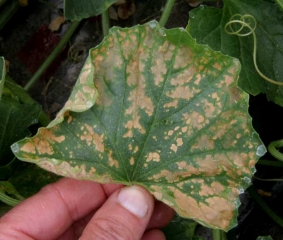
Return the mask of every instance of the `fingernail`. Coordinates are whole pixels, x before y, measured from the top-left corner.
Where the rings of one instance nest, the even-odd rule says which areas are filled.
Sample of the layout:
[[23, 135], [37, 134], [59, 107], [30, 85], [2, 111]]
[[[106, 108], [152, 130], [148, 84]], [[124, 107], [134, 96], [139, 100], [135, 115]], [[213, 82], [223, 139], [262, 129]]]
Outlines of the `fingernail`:
[[149, 206], [148, 207], [148, 202], [147, 198], [140, 188], [135, 186], [132, 186], [128, 187], [122, 188], [118, 196], [118, 200], [121, 205], [130, 212], [140, 218], [142, 218], [147, 214]]

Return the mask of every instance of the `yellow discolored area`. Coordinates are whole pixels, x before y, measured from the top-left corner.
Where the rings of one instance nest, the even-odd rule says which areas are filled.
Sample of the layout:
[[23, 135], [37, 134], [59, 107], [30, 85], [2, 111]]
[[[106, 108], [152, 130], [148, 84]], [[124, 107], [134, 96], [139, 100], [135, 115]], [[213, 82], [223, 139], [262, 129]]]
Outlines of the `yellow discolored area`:
[[154, 52], [154, 57], [152, 61], [151, 70], [154, 76], [154, 82], [156, 86], [159, 86], [164, 81], [164, 77], [167, 71], [167, 68], [166, 61], [170, 60], [172, 58], [174, 50], [175, 50], [176, 46], [173, 45], [166, 41], [162, 44], [164, 45], [159, 46], [158, 50]]
[[30, 141], [26, 143], [21, 147], [21, 151], [22, 151], [34, 154], [35, 154], [37, 150], [38, 155], [39, 154], [45, 154], [52, 155], [54, 152], [51, 144], [58, 143], [60, 143], [65, 140], [65, 136], [55, 136], [52, 130], [43, 128], [39, 130], [40, 134], [39, 134]]
[[192, 63], [194, 55], [194, 54], [188, 47], [182, 46], [178, 49], [176, 56], [173, 68], [175, 69], [184, 68], [188, 65]]
[[203, 179], [194, 179], [193, 178], [192, 183], [198, 183], [200, 184], [200, 188], [199, 195], [202, 196], [220, 195], [222, 195], [225, 188], [223, 185], [218, 182], [213, 182], [210, 186], [207, 184], [205, 184]]
[[213, 150], [215, 147], [215, 143], [213, 139], [208, 135], [205, 134], [203, 135], [199, 138], [196, 141], [193, 145], [192, 144], [191, 150], [200, 150], [198, 151], [205, 150]]
[[69, 163], [65, 161], [62, 161], [56, 164], [53, 163], [44, 158], [43, 158], [39, 160], [37, 164], [42, 168], [48, 171], [52, 172], [61, 176], [65, 176], [77, 179], [86, 180], [90, 180], [101, 183], [108, 183], [113, 182], [113, 179], [111, 175], [107, 173], [103, 174], [97, 174], [97, 170], [93, 167], [88, 171], [86, 171], [86, 167], [83, 163], [83, 165], [79, 165], [73, 166]]
[[143, 109], [146, 113], [148, 116], [152, 116], [154, 111], [154, 106], [151, 98], [147, 97], [145, 91], [145, 85], [144, 78], [140, 76], [140, 80], [143, 79], [142, 81], [137, 81], [137, 88], [131, 91], [127, 100], [131, 103], [130, 107], [125, 110], [125, 114], [128, 115], [137, 115], [139, 109]]
[[177, 211], [181, 216], [185, 217], [189, 217], [218, 228], [224, 228], [224, 229], [228, 227], [233, 216], [234, 205], [228, 202], [225, 198], [215, 197], [207, 198], [206, 203], [200, 202], [198, 203], [195, 199], [179, 190], [173, 187], [168, 187], [173, 194], [176, 202]]
[[188, 163], [182, 162], [186, 164], [179, 163], [178, 164], [177, 162], [179, 171], [178, 170], [172, 171], [164, 169], [160, 170], [158, 173], [154, 174], [147, 179], [150, 180], [157, 181], [160, 179], [165, 179], [170, 183], [176, 182], [181, 180], [187, 177], [200, 174], [200, 170], [195, 168], [192, 166], [188, 166], [187, 164]]

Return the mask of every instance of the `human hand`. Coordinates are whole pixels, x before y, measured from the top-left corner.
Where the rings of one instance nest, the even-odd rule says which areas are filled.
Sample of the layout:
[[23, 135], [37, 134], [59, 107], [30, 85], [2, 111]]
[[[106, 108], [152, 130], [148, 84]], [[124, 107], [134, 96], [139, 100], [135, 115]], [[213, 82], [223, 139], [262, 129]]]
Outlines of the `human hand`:
[[63, 178], [57, 182], [46, 186], [39, 193], [24, 201], [9, 212], [0, 219], [0, 240], [12, 240], [16, 239], [27, 240], [35, 239], [40, 240], [56, 239], [65, 240], [79, 239], [84, 240], [93, 239], [106, 240], [162, 240], [166, 238], [158, 228], [162, 227], [169, 223], [173, 217], [174, 213], [172, 209], [160, 202], [154, 201], [154, 199], [146, 189], [138, 186], [125, 187], [117, 184], [100, 184], [89, 181], [80, 181], [67, 178]]

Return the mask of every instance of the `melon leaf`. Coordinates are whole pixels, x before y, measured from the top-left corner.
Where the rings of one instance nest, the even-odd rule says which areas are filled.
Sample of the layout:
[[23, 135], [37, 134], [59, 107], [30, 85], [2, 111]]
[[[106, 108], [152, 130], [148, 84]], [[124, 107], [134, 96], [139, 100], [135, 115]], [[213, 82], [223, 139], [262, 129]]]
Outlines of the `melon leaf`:
[[191, 218], [206, 226], [228, 230], [236, 225], [237, 208], [239, 204], [238, 194], [249, 185], [257, 158], [266, 151], [253, 127], [248, 112], [248, 95], [237, 87], [237, 81], [240, 68], [239, 61], [204, 46], [198, 45], [184, 29], [161, 29], [156, 21], [146, 24], [124, 29], [114, 27], [100, 45], [92, 50], [71, 95], [65, 106], [47, 128], [41, 128], [36, 136], [19, 141], [11, 147], [19, 159], [35, 163], [41, 167], [60, 175], [80, 179], [87, 179], [102, 183], [116, 182], [128, 185], [137, 184], [144, 186], [158, 199], [171, 206], [183, 217]]

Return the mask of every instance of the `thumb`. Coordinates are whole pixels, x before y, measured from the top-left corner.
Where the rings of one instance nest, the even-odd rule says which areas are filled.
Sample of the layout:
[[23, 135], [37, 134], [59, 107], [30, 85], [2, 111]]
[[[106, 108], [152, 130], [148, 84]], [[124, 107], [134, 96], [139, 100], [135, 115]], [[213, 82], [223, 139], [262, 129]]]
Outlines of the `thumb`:
[[154, 206], [154, 199], [150, 193], [145, 189], [139, 186], [129, 186], [118, 190], [111, 195], [103, 205], [95, 214], [86, 227], [81, 237], [81, 240], [94, 239], [137, 240], [141, 239], [151, 217]]

